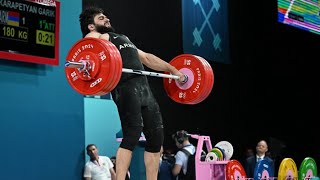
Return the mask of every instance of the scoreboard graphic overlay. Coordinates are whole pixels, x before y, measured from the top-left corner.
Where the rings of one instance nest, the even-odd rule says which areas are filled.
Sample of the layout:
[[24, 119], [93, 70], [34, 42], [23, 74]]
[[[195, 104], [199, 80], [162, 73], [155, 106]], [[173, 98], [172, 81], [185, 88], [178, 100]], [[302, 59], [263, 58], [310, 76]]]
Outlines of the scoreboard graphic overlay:
[[14, 60], [42, 64], [59, 65], [59, 35], [60, 13], [60, 2], [57, 0], [0, 0], [0, 59]]
[[280, 22], [297, 28], [317, 34], [320, 34], [320, 7], [319, 5], [320, 1], [318, 0], [278, 0], [278, 22]]

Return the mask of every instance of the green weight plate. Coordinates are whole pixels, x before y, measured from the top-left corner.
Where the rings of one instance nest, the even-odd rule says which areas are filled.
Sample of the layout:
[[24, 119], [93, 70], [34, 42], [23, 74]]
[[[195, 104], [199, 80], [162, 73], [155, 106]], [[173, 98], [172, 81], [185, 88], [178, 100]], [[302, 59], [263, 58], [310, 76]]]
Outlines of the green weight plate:
[[316, 162], [315, 161], [314, 159], [310, 157], [306, 157], [302, 162], [299, 168], [298, 176], [298, 180], [305, 180], [306, 178], [308, 179], [314, 177], [318, 175]]
[[218, 158], [218, 160], [223, 160], [223, 154], [221, 150], [215, 147], [213, 149], [212, 148], [210, 152], [213, 152], [217, 154]]
[[224, 150], [222, 148], [215, 146], [214, 148], [220, 149], [219, 150], [222, 154], [220, 161], [221, 160], [225, 160], [225, 156], [226, 158]]

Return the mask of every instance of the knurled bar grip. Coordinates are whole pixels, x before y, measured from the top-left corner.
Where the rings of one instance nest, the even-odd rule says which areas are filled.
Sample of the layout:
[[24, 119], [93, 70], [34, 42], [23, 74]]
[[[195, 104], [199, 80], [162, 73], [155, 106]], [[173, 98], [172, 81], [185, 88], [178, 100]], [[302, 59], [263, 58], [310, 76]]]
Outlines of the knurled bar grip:
[[153, 72], [138, 70], [130, 69], [122, 68], [122, 72], [126, 73], [130, 73], [144, 75], [150, 76], [161, 77], [166, 78], [179, 79], [180, 77], [175, 75], [165, 74]]

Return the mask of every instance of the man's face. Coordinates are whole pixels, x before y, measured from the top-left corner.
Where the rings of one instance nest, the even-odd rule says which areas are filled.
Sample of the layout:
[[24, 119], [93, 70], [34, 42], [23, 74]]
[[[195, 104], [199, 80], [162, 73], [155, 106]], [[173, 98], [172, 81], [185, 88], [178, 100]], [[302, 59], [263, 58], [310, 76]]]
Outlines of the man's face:
[[94, 21], [95, 31], [96, 31], [102, 34], [109, 32], [114, 32], [114, 28], [111, 26], [110, 21], [104, 14], [101, 13], [99, 14], [94, 17]]
[[94, 146], [90, 146], [87, 150], [87, 154], [89, 155], [91, 159], [97, 159], [98, 155], [98, 149]]
[[261, 141], [257, 144], [256, 149], [256, 151], [262, 153], [266, 153], [268, 151], [268, 147], [266, 142], [265, 141]]

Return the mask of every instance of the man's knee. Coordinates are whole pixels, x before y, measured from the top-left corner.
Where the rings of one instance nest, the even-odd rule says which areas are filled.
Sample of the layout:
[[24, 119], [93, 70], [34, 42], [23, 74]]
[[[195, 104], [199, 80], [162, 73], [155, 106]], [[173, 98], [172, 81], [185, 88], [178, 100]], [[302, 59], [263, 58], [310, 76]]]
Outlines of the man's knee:
[[145, 150], [148, 152], [153, 152], [151, 153], [160, 152], [161, 146], [163, 145], [164, 137], [163, 128], [157, 128], [155, 129], [150, 129], [145, 131], [144, 133], [147, 141], [146, 142]]
[[135, 148], [139, 141], [140, 135], [141, 137], [142, 127], [138, 126], [133, 126], [135, 127], [127, 127], [124, 129], [123, 130], [123, 139], [120, 145], [121, 148], [127, 149], [133, 151], [134, 147]]

